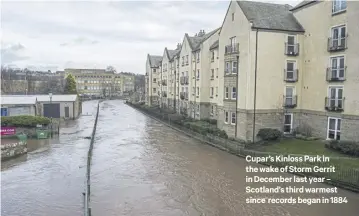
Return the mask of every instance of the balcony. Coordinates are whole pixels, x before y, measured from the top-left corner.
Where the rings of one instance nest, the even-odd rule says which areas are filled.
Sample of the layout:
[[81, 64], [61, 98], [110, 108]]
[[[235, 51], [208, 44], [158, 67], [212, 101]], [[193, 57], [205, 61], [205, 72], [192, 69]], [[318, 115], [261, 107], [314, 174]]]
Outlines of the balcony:
[[184, 92], [185, 94], [184, 93], [185, 99], [186, 100], [188, 100], [188, 92]]
[[346, 79], [345, 75], [346, 73], [346, 67], [347, 69], [346, 65], [344, 68], [327, 68], [326, 77], [328, 82], [338, 82], [345, 81]]
[[167, 92], [163, 91], [162, 93], [162, 97], [167, 97]]
[[157, 81], [157, 83], [160, 87], [161, 84], [161, 81]]
[[287, 95], [289, 96], [284, 95], [283, 98], [283, 107], [288, 108], [295, 108], [297, 105], [297, 96], [295, 95], [289, 95], [291, 96]]
[[162, 80], [162, 84], [163, 86], [167, 86], [167, 80]]
[[344, 102], [345, 98], [332, 98], [326, 97], [325, 100], [325, 108], [327, 111], [336, 112], [340, 112], [344, 111]]
[[345, 37], [335, 39], [333, 38], [328, 38], [328, 51], [331, 52], [342, 51], [346, 49], [347, 47], [347, 36]]
[[180, 92], [180, 99], [183, 100], [185, 99], [185, 92]]
[[184, 79], [185, 84], [189, 84], [189, 77], [187, 76], [185, 76]]
[[298, 56], [299, 54], [299, 45], [298, 43], [294, 44], [291, 44], [285, 43], [285, 55], [290, 56]]
[[185, 84], [185, 77], [181, 76], [183, 77], [180, 77], [180, 84], [183, 85]]
[[287, 82], [297, 82], [298, 80], [298, 69], [290, 70], [284, 69], [284, 81]]
[[239, 43], [234, 43], [236, 44], [232, 44], [225, 46], [225, 55], [227, 55], [239, 53]]
[[214, 80], [214, 75], [213, 75], [209, 78], [212, 80]]

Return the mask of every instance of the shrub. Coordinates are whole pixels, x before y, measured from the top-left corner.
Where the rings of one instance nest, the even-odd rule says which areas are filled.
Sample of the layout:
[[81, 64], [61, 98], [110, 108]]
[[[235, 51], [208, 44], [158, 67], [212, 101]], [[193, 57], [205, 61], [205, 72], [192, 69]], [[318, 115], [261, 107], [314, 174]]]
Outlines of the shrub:
[[282, 137], [282, 132], [281, 132], [277, 129], [267, 128], [263, 128], [261, 129], [260, 129], [257, 135], [259, 137], [263, 140], [271, 141], [276, 140], [277, 140]]
[[1, 126], [7, 126], [26, 127], [35, 127], [39, 124], [42, 125], [46, 125], [50, 124], [50, 119], [46, 117], [36, 116], [24, 115], [20, 115], [18, 116], [5, 116], [1, 117]]
[[213, 125], [217, 125], [217, 120], [216, 119], [212, 119], [206, 118], [208, 119], [203, 119], [203, 121], [207, 122]]
[[331, 141], [325, 145], [326, 147], [343, 153], [349, 155], [354, 156], [358, 156], [359, 158], [359, 144], [358, 142], [350, 141], [341, 141], [333, 140]]
[[295, 134], [300, 134], [307, 137], [311, 137], [312, 135], [312, 131], [313, 131], [312, 127], [307, 124], [308, 123], [304, 123], [299, 126], [295, 128], [294, 133]]
[[220, 130], [218, 134], [219, 137], [227, 139], [228, 137], [228, 136], [224, 130]]

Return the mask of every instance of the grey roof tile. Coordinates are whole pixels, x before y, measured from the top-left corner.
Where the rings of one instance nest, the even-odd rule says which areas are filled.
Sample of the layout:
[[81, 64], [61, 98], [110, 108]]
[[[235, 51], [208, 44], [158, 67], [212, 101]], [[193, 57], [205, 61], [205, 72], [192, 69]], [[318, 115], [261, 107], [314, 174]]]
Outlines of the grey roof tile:
[[210, 46], [209, 50], [213, 50], [212, 49], [218, 48], [219, 44], [219, 40], [217, 40]]
[[206, 40], [210, 37], [221, 28], [218, 28], [208, 33], [203, 35], [204, 36], [188, 36], [189, 41], [191, 45], [192, 51], [196, 51], [196, 50], [200, 49], [200, 45]]
[[293, 8], [289, 5], [268, 3], [261, 2], [247, 1], [236, 1], [249, 21], [253, 23], [253, 28], [258, 28], [276, 30], [294, 31], [299, 32], [304, 32], [304, 29], [296, 19], [290, 10]]
[[163, 56], [149, 55], [149, 59], [150, 67], [159, 67], [161, 65], [162, 57]]

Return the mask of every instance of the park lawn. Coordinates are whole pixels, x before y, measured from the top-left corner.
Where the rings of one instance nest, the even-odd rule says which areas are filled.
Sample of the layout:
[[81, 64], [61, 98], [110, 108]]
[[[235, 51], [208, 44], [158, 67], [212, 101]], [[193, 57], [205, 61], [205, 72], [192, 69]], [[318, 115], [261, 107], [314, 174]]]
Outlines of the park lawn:
[[[339, 168], [340, 167], [359, 169], [359, 157], [354, 158], [336, 151], [326, 148], [324, 142], [318, 140], [308, 141], [296, 139], [284, 139], [277, 143], [275, 143], [258, 147], [256, 150], [266, 152], [270, 152], [284, 154], [290, 154], [313, 155], [323, 155], [331, 157], [329, 164], [332, 164]], [[342, 158], [336, 158], [340, 156]]]

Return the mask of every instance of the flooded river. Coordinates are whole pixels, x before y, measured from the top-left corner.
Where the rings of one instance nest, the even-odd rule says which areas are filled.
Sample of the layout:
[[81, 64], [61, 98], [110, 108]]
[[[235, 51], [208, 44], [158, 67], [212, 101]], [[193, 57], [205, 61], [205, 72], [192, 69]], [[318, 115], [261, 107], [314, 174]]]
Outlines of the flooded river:
[[[96, 140], [94, 146], [91, 176], [91, 204], [93, 216], [180, 216], [184, 215], [197, 216], [264, 216], [306, 216], [310, 215], [321, 216], [357, 216], [359, 211], [359, 195], [345, 190], [338, 190], [337, 196], [347, 197], [348, 204], [314, 204], [309, 206], [305, 204], [246, 204], [245, 199], [255, 195], [246, 194], [245, 171], [246, 162], [242, 159], [199, 142], [167, 127], [118, 101], [106, 101], [101, 104]], [[29, 154], [25, 160], [14, 165], [4, 168], [2, 172], [2, 215], [42, 215], [65, 216], [82, 214], [85, 167], [88, 141], [81, 138], [91, 133], [93, 117], [83, 116], [75, 124], [66, 126], [57, 140], [45, 145], [45, 150]], [[95, 102], [85, 102], [83, 110], [95, 111]], [[289, 197], [273, 193], [271, 197]], [[323, 184], [316, 184], [317, 187], [329, 187]], [[326, 195], [315, 194], [311, 197], [321, 197]]]

